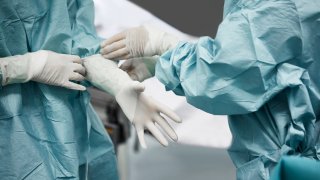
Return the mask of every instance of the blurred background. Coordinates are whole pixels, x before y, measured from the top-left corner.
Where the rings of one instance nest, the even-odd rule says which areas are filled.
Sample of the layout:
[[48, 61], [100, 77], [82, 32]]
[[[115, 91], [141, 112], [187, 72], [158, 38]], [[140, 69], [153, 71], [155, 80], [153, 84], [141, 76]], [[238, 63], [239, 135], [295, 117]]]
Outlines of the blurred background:
[[[177, 132], [179, 139], [178, 143], [171, 142], [169, 147], [165, 148], [160, 145], [150, 136], [146, 137], [148, 149], [140, 149], [135, 132], [117, 104], [115, 103], [114, 99], [107, 94], [96, 89], [90, 89], [92, 97], [92, 103], [104, 122], [106, 129], [114, 142], [119, 162], [119, 168], [121, 180], [214, 180], [228, 180], [235, 179], [235, 169], [228, 155], [227, 150], [232, 138], [229, 129], [226, 116], [214, 116], [197, 109], [186, 103], [185, 98], [176, 96], [171, 92], [166, 92], [164, 88], [157, 79], [152, 78], [143, 82], [146, 86], [146, 93], [155, 99], [165, 104], [171, 108], [183, 119], [183, 123], [179, 124], [172, 124]], [[95, 24], [99, 35], [105, 39], [128, 28], [135, 27], [146, 23], [175, 35], [183, 41], [196, 41], [199, 36], [215, 36], [218, 26], [222, 19], [223, 7], [223, 1], [202, 0], [198, 1], [172, 0], [134, 0], [130, 1], [126, 0], [94, 0], [95, 4]]]

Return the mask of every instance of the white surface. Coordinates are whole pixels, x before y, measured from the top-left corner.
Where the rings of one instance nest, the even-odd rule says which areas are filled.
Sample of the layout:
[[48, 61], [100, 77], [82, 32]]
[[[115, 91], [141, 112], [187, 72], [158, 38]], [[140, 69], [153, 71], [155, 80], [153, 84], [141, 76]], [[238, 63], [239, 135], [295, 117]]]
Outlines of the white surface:
[[[180, 115], [184, 122], [176, 126], [175, 126], [179, 139], [179, 143], [204, 146], [220, 148], [225, 148], [229, 146], [231, 142], [231, 134], [228, 127], [227, 118], [224, 116], [213, 116], [195, 108], [187, 104], [184, 97], [179, 97], [170, 92], [165, 92], [163, 85], [158, 82], [155, 78], [146, 81], [146, 92], [157, 100], [167, 105]], [[154, 16], [145, 10], [126, 0], [94, 0], [96, 9], [96, 19], [95, 21], [98, 33], [102, 37], [107, 38], [130, 27], [135, 27], [144, 24], [149, 24], [155, 27], [157, 27], [173, 34], [183, 40], [189, 39], [194, 40], [194, 38], [183, 33], [175, 29]]]

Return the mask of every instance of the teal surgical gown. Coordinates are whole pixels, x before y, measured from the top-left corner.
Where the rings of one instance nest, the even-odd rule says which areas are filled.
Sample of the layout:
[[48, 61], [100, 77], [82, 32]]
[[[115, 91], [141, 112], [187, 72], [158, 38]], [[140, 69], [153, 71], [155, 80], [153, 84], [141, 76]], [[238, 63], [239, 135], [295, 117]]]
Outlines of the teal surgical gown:
[[[24, 179], [28, 180], [67, 179], [114, 180], [118, 179], [116, 160], [113, 145], [99, 118], [91, 106], [88, 92], [83, 92], [32, 82], [8, 85], [0, 88], [0, 179], [11, 180]], [[94, 8], [92, 0], [5, 0], [0, 2], [0, 57], [6, 57], [41, 50], [49, 50], [65, 54], [73, 54], [83, 57], [97, 54], [100, 40], [97, 36], [93, 24]]]
[[175, 48], [163, 54], [157, 64], [156, 69], [156, 77], [165, 85], [167, 90], [173, 90], [176, 94], [185, 96], [188, 102], [198, 108], [212, 114], [223, 115], [229, 115], [229, 124], [233, 137], [232, 144], [229, 149], [229, 154], [237, 169], [237, 179], [251, 180], [269, 179], [271, 171], [283, 155], [303, 156], [319, 160], [320, 156], [320, 79], [320, 0], [225, 0], [224, 19], [219, 27], [215, 40], [208, 37], [201, 37], [197, 43], [180, 42]]
[[292, 156], [288, 157], [284, 156], [286, 157], [282, 157], [280, 161], [277, 165], [272, 173], [270, 180], [319, 180], [320, 178], [320, 161], [317, 161], [312, 159], [300, 157], [294, 157]]

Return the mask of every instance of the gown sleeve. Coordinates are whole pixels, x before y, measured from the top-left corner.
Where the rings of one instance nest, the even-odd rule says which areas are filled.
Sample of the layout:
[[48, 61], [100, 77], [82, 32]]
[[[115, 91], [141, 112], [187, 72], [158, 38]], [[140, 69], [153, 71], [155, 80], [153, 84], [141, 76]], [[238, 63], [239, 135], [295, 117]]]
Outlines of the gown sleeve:
[[82, 0], [75, 3], [72, 0], [68, 6], [69, 17], [71, 25], [72, 41], [72, 54], [76, 54], [83, 58], [99, 53], [100, 48], [100, 44], [103, 39], [97, 35], [96, 29], [94, 25], [94, 4], [92, 0]]
[[295, 5], [291, 1], [282, 0], [278, 1], [262, 1], [242, 7], [238, 6], [232, 9], [225, 17], [220, 25], [215, 40], [208, 37], [201, 37], [197, 43], [180, 42], [176, 47], [162, 55], [156, 66], [156, 76], [165, 86], [167, 90], [173, 90], [176, 94], [186, 96], [188, 102], [194, 106], [207, 112], [214, 114], [228, 115], [237, 114], [244, 114], [256, 111], [265, 103], [285, 88], [300, 83], [300, 79], [303, 73], [303, 68], [299, 67], [302, 51], [302, 44], [301, 29], [299, 19]]

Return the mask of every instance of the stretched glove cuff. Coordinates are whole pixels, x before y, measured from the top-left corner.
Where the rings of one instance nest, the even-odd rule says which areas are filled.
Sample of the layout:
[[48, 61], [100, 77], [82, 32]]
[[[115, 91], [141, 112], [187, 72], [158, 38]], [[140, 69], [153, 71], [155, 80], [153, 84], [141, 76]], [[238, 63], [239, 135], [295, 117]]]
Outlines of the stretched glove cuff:
[[167, 51], [173, 48], [178, 44], [179, 40], [178, 38], [164, 31], [159, 30], [154, 28], [151, 26], [144, 26], [144, 27], [148, 33], [148, 39], [147, 43], [145, 47], [145, 51], [144, 53], [148, 55], [161, 55]]
[[0, 62], [0, 66], [2, 74], [2, 82], [1, 82], [3, 86], [10, 84], [17, 83], [23, 83], [29, 81], [31, 78], [31, 71], [30, 69], [32, 65], [31, 66], [30, 59], [30, 54], [27, 54], [23, 55], [18, 55], [10, 57], [2, 58], [1, 58]]

